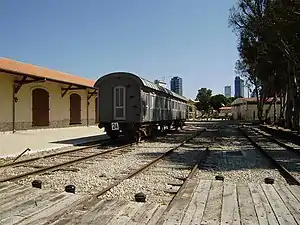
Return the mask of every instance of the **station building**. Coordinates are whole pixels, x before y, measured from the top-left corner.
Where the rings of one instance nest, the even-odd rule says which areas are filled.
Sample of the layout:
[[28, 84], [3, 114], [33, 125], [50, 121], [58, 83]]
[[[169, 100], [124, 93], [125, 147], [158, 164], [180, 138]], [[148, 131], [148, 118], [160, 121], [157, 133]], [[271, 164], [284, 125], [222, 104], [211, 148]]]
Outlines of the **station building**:
[[[235, 100], [231, 103], [231, 109], [232, 115], [234, 120], [258, 120], [257, 99], [256, 97], [252, 98], [239, 98]], [[275, 110], [277, 115], [279, 115], [280, 109], [280, 102], [278, 99], [277, 101], [274, 108], [274, 104], [272, 104], [274, 98], [269, 98], [265, 104], [264, 103], [263, 114], [264, 118], [266, 114], [266, 112], [269, 108], [268, 119], [269, 117], [272, 122], [274, 120], [274, 116]], [[272, 105], [270, 106], [271, 103]]]
[[34, 129], [57, 128], [75, 126], [84, 126], [95, 125], [97, 122], [97, 91], [93, 86], [95, 81], [81, 77], [36, 66], [5, 58], [0, 58], [0, 132]]
[[191, 99], [189, 99], [187, 103], [188, 105], [188, 119], [190, 120], [194, 120], [200, 117], [201, 115], [200, 111], [197, 109], [196, 104], [197, 103], [199, 102]]
[[232, 115], [232, 107], [224, 106], [225, 107], [221, 107], [219, 110], [219, 117], [224, 118], [230, 118]]

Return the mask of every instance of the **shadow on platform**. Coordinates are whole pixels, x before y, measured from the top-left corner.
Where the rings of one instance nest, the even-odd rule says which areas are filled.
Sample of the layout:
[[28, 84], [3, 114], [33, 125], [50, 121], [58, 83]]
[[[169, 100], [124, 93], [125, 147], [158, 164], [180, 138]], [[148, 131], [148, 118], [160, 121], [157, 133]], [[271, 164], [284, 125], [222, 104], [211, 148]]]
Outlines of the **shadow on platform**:
[[48, 143], [62, 144], [66, 144], [76, 146], [88, 146], [93, 145], [99, 143], [107, 137], [105, 134], [101, 134], [103, 135], [96, 135], [84, 137], [69, 139], [62, 140], [56, 141], [52, 141]]

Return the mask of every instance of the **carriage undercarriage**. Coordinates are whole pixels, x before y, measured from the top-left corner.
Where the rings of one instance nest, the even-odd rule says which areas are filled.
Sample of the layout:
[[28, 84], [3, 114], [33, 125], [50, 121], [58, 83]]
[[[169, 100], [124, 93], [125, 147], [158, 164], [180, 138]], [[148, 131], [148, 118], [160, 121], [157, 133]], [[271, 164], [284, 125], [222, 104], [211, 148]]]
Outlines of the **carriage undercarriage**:
[[101, 124], [101, 126], [99, 123], [99, 128], [104, 127], [107, 134], [111, 139], [116, 139], [120, 137], [118, 136], [122, 136], [124, 137], [126, 141], [135, 142], [140, 142], [142, 137], [149, 137], [157, 135], [158, 133], [162, 133], [173, 128], [176, 130], [181, 129], [183, 129], [184, 124], [185, 120], [175, 120], [173, 121], [162, 121], [142, 123], [131, 123], [119, 122], [115, 121], [110, 123]]

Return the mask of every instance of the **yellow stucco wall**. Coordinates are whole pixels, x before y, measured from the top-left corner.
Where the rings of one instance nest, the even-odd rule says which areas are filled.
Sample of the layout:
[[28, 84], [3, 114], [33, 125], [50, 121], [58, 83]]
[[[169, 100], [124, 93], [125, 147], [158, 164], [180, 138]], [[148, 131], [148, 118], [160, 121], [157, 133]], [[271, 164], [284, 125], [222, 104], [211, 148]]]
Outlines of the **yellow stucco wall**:
[[0, 72], [0, 122], [2, 125], [1, 124], [0, 131], [1, 129], [5, 130], [4, 129], [8, 130], [11, 125], [10, 123], [12, 122], [13, 106], [12, 100], [13, 98], [13, 77], [9, 77], [4, 74]]
[[[91, 125], [95, 124], [95, 94], [89, 100], [90, 104], [87, 112], [87, 106], [88, 90], [75, 90], [69, 91], [62, 97], [61, 87], [68, 87], [66, 85], [49, 81], [39, 83], [32, 83], [23, 85], [16, 95], [17, 101], [15, 104], [15, 126], [16, 130], [23, 129], [32, 129], [32, 91], [37, 88], [41, 88], [47, 90], [49, 94], [49, 115], [50, 123], [49, 127], [65, 127], [69, 126], [70, 116], [70, 95], [75, 92], [81, 96], [81, 117], [82, 125], [87, 125], [87, 121]], [[7, 131], [12, 130], [13, 112], [13, 105], [12, 101], [13, 95], [13, 80], [16, 79], [20, 80], [22, 77], [8, 75], [1, 72], [0, 77], [0, 100], [1, 104], [0, 111], [0, 131]], [[94, 90], [90, 89], [91, 93]]]
[[[238, 119], [238, 114], [240, 114], [242, 120], [253, 120], [253, 115], [255, 111], [255, 120], [258, 120], [258, 114], [257, 105], [255, 104], [243, 104], [245, 105], [233, 106], [232, 107], [232, 114], [234, 119]], [[272, 105], [268, 114], [268, 116], [272, 121], [274, 118], [274, 105]], [[268, 108], [269, 108], [269, 104], [265, 104], [264, 107], [263, 111], [263, 115], [265, 118], [265, 113]], [[276, 110], [277, 116], [279, 115], [280, 105], [281, 104], [277, 104], [276, 106]]]

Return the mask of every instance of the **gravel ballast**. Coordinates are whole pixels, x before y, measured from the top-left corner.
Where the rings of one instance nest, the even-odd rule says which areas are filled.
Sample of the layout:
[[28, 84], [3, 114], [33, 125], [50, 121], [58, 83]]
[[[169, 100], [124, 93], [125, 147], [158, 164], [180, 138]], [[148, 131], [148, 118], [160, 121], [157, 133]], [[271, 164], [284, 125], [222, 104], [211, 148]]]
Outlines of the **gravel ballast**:
[[[81, 194], [93, 194], [113, 183], [122, 177], [140, 167], [169, 149], [170, 149], [176, 146], [183, 140], [187, 139], [195, 131], [191, 129], [183, 131], [179, 131], [178, 133], [170, 134], [164, 137], [158, 137], [155, 142], [145, 142], [129, 147], [126, 154], [111, 153], [112, 157], [105, 155], [108, 157], [101, 157], [101, 156], [67, 167], [68, 170], [59, 170], [52, 172], [48, 172], [42, 175], [34, 175], [23, 179], [16, 182], [25, 185], [36, 179], [43, 181], [43, 188], [59, 191], [63, 191], [65, 186], [69, 184], [74, 184], [76, 187], [76, 193]], [[172, 139], [172, 143], [167, 143], [170, 139]]]
[[[123, 181], [118, 185], [107, 192], [98, 198], [115, 198], [127, 200], [134, 200], [134, 195], [139, 192], [146, 193], [147, 202], [156, 202], [164, 204], [168, 204], [183, 182], [182, 178], [186, 178], [195, 164], [204, 156], [205, 149], [209, 148], [209, 154], [206, 160], [202, 163], [195, 175], [195, 179], [210, 179], [214, 180], [216, 175], [223, 175], [226, 181], [237, 183], [246, 183], [250, 182], [259, 183], [264, 183], [265, 177], [270, 177], [275, 178], [275, 182], [287, 183], [281, 175], [259, 151], [254, 148], [251, 144], [236, 128], [229, 126], [221, 126], [223, 127], [208, 128], [206, 132], [196, 137], [175, 151], [146, 170], [131, 178]], [[92, 194], [96, 193], [112, 184], [146, 164], [166, 151], [174, 147], [179, 145], [181, 141], [185, 140], [201, 128], [192, 125], [185, 127], [185, 130], [171, 133], [163, 137], [159, 137], [154, 141], [143, 142], [138, 145], [131, 146], [126, 153], [118, 153], [92, 159], [67, 167], [66, 170], [59, 170], [41, 175], [33, 176], [17, 181], [18, 184], [28, 185], [33, 179], [40, 179], [43, 183], [43, 189], [63, 191], [65, 186], [71, 184], [76, 185], [76, 194]]]

